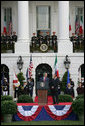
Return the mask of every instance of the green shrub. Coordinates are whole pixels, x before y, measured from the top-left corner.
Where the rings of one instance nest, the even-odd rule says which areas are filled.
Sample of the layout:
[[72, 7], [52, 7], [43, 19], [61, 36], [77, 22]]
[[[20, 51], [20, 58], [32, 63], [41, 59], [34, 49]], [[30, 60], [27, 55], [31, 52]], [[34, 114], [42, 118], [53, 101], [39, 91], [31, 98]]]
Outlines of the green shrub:
[[8, 95], [6, 96], [1, 96], [1, 101], [2, 101], [9, 100], [7, 101], [13, 100], [13, 97]]
[[59, 95], [59, 102], [72, 102], [73, 100], [71, 96], [66, 94], [62, 95]]
[[77, 96], [76, 99], [78, 99], [83, 98], [84, 100], [84, 94], [81, 94]]
[[17, 111], [17, 106], [15, 102], [11, 101], [2, 101], [1, 104], [1, 114], [15, 114]]
[[24, 86], [23, 85], [23, 80], [25, 80], [25, 79], [22, 72], [21, 72], [17, 74], [17, 77], [20, 83], [20, 85]]
[[78, 100], [77, 98], [74, 102], [73, 100], [72, 107], [72, 109], [76, 115], [77, 114], [79, 116], [84, 113], [84, 99], [80, 98]]
[[[67, 73], [68, 75], [67, 71], [66, 71], [63, 76], [62, 78], [62, 82], [61, 91], [63, 91], [64, 92], [66, 88], [67, 80]], [[70, 77], [70, 74], [69, 75]]]
[[17, 102], [20, 103], [33, 103], [33, 99], [28, 95], [20, 95]]

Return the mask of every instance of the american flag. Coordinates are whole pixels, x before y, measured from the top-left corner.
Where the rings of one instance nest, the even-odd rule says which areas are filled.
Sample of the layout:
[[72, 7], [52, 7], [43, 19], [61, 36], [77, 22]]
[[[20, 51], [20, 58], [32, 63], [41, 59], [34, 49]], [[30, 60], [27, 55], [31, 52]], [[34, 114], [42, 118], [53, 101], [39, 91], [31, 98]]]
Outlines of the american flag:
[[15, 87], [19, 87], [20, 83], [15, 72], [14, 73], [13, 84]]
[[33, 64], [32, 61], [32, 54], [30, 57], [30, 63], [28, 69], [27, 67], [26, 76], [27, 79], [31, 77], [32, 73]]
[[10, 22], [9, 25], [9, 34], [12, 35], [12, 22]]
[[78, 36], [79, 30], [79, 26], [78, 15], [76, 15], [75, 26], [75, 34], [77, 34]]

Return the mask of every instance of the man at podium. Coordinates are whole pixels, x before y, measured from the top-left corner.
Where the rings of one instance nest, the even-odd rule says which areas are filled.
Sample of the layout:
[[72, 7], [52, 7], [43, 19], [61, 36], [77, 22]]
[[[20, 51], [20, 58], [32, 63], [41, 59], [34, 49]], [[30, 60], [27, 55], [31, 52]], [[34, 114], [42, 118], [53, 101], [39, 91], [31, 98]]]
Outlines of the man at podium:
[[47, 77], [47, 73], [46, 72], [43, 74], [44, 76], [40, 78], [40, 82], [44, 82], [45, 84], [45, 82], [49, 83], [49, 78]]
[[49, 86], [49, 77], [48, 79], [47, 74], [46, 71], [43, 75], [43, 77], [41, 77], [39, 81], [37, 83], [38, 97], [38, 104], [43, 105], [47, 104], [47, 98]]

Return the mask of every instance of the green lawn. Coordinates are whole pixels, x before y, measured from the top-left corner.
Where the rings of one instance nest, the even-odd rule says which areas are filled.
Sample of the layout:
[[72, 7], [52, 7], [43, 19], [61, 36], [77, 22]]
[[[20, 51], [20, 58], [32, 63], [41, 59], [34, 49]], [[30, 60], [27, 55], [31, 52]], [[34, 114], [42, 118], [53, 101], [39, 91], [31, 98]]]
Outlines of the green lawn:
[[16, 121], [10, 123], [6, 123], [2, 122], [1, 125], [84, 125], [84, 122], [82, 121], [70, 121], [66, 120], [63, 120], [59, 121], [29, 121], [31, 122], [25, 121], [18, 121], [14, 122]]

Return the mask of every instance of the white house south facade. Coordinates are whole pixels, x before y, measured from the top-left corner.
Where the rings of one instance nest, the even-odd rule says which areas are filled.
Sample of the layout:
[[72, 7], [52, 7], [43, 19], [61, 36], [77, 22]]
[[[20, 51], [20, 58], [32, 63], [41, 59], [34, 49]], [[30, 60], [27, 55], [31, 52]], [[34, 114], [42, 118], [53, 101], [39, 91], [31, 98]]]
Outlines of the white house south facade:
[[[84, 35], [84, 1], [1, 1], [1, 32], [3, 32], [5, 11], [7, 16], [6, 20], [7, 26], [7, 30], [9, 29], [9, 25], [8, 27], [10, 17], [11, 17], [12, 25], [12, 30], [17, 32], [16, 33], [18, 38], [14, 45], [14, 53], [1, 53], [1, 65], [5, 65], [8, 67], [9, 73], [9, 94], [13, 96], [14, 98], [13, 82], [14, 68], [16, 73], [20, 73], [17, 67], [17, 60], [19, 56], [22, 56], [23, 62], [24, 62], [22, 71], [24, 75], [25, 79], [26, 77], [26, 72], [28, 65], [29, 67], [30, 55], [32, 54], [33, 69], [32, 72], [35, 84], [34, 83], [33, 94], [33, 99], [36, 95], [36, 81], [37, 67], [42, 64], [43, 65], [48, 65], [52, 70], [52, 74], [53, 76], [54, 68], [55, 56], [57, 55], [60, 80], [62, 80], [62, 78], [66, 70], [64, 64], [64, 60], [66, 55], [68, 55], [70, 59], [71, 62], [69, 70], [71, 77], [74, 82], [75, 86], [74, 85], [75, 95], [76, 97], [77, 95], [76, 89], [78, 85], [78, 80], [81, 80], [82, 77], [81, 72], [81, 67], [84, 63], [84, 52], [73, 52], [73, 43], [69, 40], [72, 35], [72, 33], [75, 33], [76, 27], [75, 25], [76, 15], [81, 16], [82, 16], [83, 20], [83, 37]], [[39, 30], [43, 32], [43, 35], [45, 35], [47, 31], [52, 35], [54, 31], [55, 32], [57, 36], [58, 49], [57, 52], [50, 51], [45, 53], [36, 51], [32, 52], [30, 50], [31, 39], [34, 33], [38, 34]], [[71, 24], [71, 29], [69, 32], [69, 24]]]

